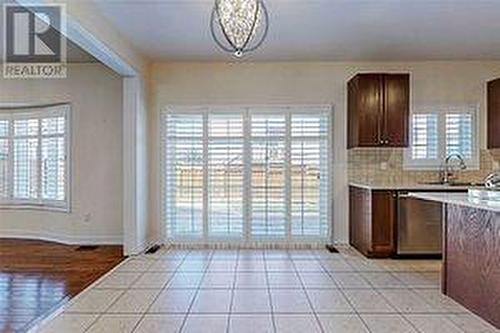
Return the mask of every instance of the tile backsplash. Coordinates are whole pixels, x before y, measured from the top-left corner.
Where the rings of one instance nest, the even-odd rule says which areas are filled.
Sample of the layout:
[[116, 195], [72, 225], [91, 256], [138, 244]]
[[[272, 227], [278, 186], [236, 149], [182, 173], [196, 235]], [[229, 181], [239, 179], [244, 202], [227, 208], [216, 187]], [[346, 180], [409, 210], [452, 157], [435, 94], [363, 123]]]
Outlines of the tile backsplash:
[[[403, 167], [403, 159], [404, 149], [400, 148], [355, 148], [348, 151], [348, 163], [349, 181], [367, 183], [396, 184], [409, 184], [423, 182], [435, 181], [439, 180], [440, 174], [438, 170], [405, 170]], [[500, 162], [500, 149], [495, 150], [481, 150], [480, 155], [480, 170], [462, 170], [455, 172], [456, 181], [481, 182], [488, 174], [494, 170], [495, 162]]]

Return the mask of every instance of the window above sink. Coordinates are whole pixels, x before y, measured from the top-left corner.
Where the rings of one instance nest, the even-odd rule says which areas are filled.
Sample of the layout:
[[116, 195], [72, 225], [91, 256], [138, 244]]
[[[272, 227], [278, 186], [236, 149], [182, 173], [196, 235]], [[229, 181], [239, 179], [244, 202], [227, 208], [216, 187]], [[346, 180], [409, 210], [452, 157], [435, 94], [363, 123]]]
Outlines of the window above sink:
[[478, 132], [477, 128], [478, 124], [478, 105], [465, 104], [463, 105], [440, 105], [420, 108], [412, 113], [410, 120], [410, 146], [405, 151], [403, 168], [413, 170], [437, 170], [441, 168], [446, 157], [452, 154], [458, 154], [463, 156], [468, 169], [479, 169], [479, 150], [477, 136]]

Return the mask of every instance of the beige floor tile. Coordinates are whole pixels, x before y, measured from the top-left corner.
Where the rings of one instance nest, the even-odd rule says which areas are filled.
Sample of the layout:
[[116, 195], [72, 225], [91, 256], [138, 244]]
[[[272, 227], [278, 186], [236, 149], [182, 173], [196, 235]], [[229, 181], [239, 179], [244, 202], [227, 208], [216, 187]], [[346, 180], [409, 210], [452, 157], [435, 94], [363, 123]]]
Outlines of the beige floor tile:
[[235, 260], [212, 260], [208, 267], [208, 272], [234, 272], [236, 268], [236, 265], [237, 261]]
[[167, 283], [171, 278], [173, 276], [173, 272], [146, 272], [136, 280], [132, 286], [132, 288], [155, 288], [159, 289], [165, 287]]
[[231, 314], [229, 325], [229, 333], [274, 333], [274, 328], [272, 320], [271, 315], [235, 315]]
[[197, 294], [191, 309], [191, 313], [229, 313], [232, 295], [232, 290], [226, 289], [208, 289], [206, 290], [199, 290]]
[[442, 315], [405, 315], [406, 319], [410, 321], [413, 325], [413, 326], [417, 328], [419, 332], [424, 333], [440, 333], [444, 332], [449, 333], [459, 333], [463, 332], [451, 321]]
[[350, 302], [357, 312], [362, 313], [395, 313], [396, 311], [387, 301], [386, 299], [375, 290], [371, 290], [367, 289], [363, 290], [359, 289], [356, 290], [352, 289], [345, 289], [344, 293]]
[[330, 314], [328, 315], [322, 314], [319, 315], [320, 322], [325, 332], [367, 333], [369, 332], [364, 324], [358, 315], [352, 314]]
[[435, 308], [438, 312], [461, 313], [468, 313], [469, 311], [458, 303], [449, 297], [441, 293], [441, 289], [417, 289], [413, 291], [425, 300], [428, 303]]
[[267, 288], [267, 278], [265, 272], [238, 272], [236, 276], [236, 288]]
[[205, 275], [201, 284], [201, 288], [206, 289], [214, 288], [215, 289], [231, 289], [233, 286], [235, 278], [235, 274], [228, 272], [209, 272], [205, 274]]
[[264, 260], [239, 260], [236, 269], [239, 272], [265, 272], [265, 264]]
[[149, 267], [156, 261], [144, 259], [128, 259], [128, 260], [121, 264], [116, 270], [118, 272], [143, 272], [149, 269]]
[[290, 272], [269, 272], [267, 276], [270, 288], [287, 288], [298, 289], [302, 288], [301, 282], [296, 273]]
[[277, 333], [299, 333], [304, 332], [311, 333], [317, 333], [321, 332], [321, 330], [314, 315], [275, 315], [275, 321]]
[[167, 284], [167, 288], [197, 288], [200, 284], [203, 277], [203, 273], [189, 272], [176, 272]]
[[192, 289], [164, 289], [153, 303], [149, 311], [151, 313], [186, 313], [188, 310], [194, 297], [196, 290]]
[[217, 333], [226, 332], [228, 321], [228, 315], [200, 315], [190, 314], [187, 318], [185, 324], [183, 328], [182, 333]]
[[433, 313], [438, 311], [434, 308], [423, 299], [414, 292], [410, 290], [406, 289], [384, 289], [379, 291], [388, 301], [392, 306], [402, 313]]
[[180, 264], [177, 269], [177, 272], [204, 272], [207, 268], [210, 262], [207, 260], [186, 260]]
[[360, 274], [353, 273], [339, 272], [332, 272], [331, 275], [339, 288], [373, 288]]
[[142, 319], [138, 325], [134, 333], [151, 333], [160, 332], [171, 333], [178, 332], [182, 324], [184, 319], [184, 315], [154, 315], [146, 314]]
[[316, 313], [353, 313], [354, 310], [349, 303], [340, 290], [330, 289], [307, 289], [306, 291], [312, 304], [313, 308]]
[[266, 268], [268, 272], [295, 272], [295, 267], [292, 261], [290, 260], [267, 260], [266, 263]]
[[232, 308], [232, 313], [267, 313], [271, 312], [270, 300], [269, 295], [269, 291], [264, 289], [253, 290], [247, 289], [236, 289], [234, 292]]
[[438, 288], [440, 285], [439, 273], [432, 273], [410, 272], [396, 272], [392, 273], [395, 277], [401, 281], [407, 286], [411, 288]]
[[96, 288], [128, 288], [140, 277], [142, 273], [138, 272], [113, 272], [97, 285]]
[[306, 288], [337, 288], [337, 286], [333, 279], [326, 273], [299, 272], [299, 276], [303, 283]]
[[353, 267], [349, 265], [347, 261], [343, 260], [322, 260], [321, 263], [325, 270], [332, 272], [350, 272], [355, 271]]
[[304, 291], [297, 289], [271, 289], [271, 295], [273, 310], [276, 313], [308, 313], [312, 311]]
[[153, 302], [156, 296], [160, 293], [161, 289], [129, 289], [123, 294], [118, 299], [107, 311], [107, 313], [144, 313]]
[[62, 332], [81, 333], [85, 332], [90, 325], [98, 318], [98, 314], [70, 314], [64, 313], [59, 315], [40, 329], [39, 333], [55, 333]]
[[90, 289], [79, 295], [77, 299], [65, 310], [65, 312], [72, 313], [76, 312], [79, 313], [98, 313], [106, 311], [106, 309], [120, 297], [124, 292], [123, 290], [115, 289]]
[[320, 262], [315, 260], [293, 260], [296, 270], [300, 272], [324, 272], [324, 269]]
[[407, 321], [400, 315], [360, 315], [368, 327], [371, 333], [387, 333], [391, 332], [404, 333], [417, 333], [418, 331]]
[[181, 263], [183, 261], [177, 260], [159, 260], [155, 262], [148, 268], [148, 271], [159, 272], [163, 272], [165, 271], [170, 272], [174, 272]]
[[448, 317], [454, 324], [467, 333], [499, 333], [500, 331], [487, 322], [475, 315], [471, 314], [455, 314], [451, 315], [448, 315]]
[[132, 332], [134, 328], [139, 321], [141, 317], [140, 315], [111, 315], [105, 314], [98, 318], [98, 320], [91, 326], [87, 332], [92, 333], [128, 333]]
[[387, 272], [364, 272], [362, 275], [364, 279], [365, 279], [375, 288], [406, 288], [406, 286], [392, 274]]

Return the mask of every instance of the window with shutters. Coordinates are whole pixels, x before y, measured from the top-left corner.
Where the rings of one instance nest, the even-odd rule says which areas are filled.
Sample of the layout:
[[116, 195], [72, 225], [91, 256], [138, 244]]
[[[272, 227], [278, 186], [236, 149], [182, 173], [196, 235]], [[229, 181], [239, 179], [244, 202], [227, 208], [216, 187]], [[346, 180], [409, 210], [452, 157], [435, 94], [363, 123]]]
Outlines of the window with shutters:
[[69, 105], [65, 104], [47, 107], [6, 109], [0, 110], [0, 207], [7, 208], [18, 208], [27, 207], [69, 210], [69, 172], [68, 168], [69, 144]]
[[162, 208], [167, 237], [171, 240], [187, 239], [206, 240], [260, 241], [307, 239], [325, 239], [329, 236], [330, 196], [331, 180], [329, 171], [331, 155], [330, 111], [323, 108], [235, 108], [169, 109], [162, 114]]
[[442, 167], [443, 162], [446, 157], [452, 154], [460, 154], [464, 159], [468, 168], [474, 169], [479, 167], [479, 153], [476, 128], [477, 124], [477, 106], [452, 106], [428, 108], [428, 110], [418, 112], [413, 114], [411, 118], [411, 135], [410, 146], [405, 153], [404, 164], [405, 168], [410, 169], [438, 169]]

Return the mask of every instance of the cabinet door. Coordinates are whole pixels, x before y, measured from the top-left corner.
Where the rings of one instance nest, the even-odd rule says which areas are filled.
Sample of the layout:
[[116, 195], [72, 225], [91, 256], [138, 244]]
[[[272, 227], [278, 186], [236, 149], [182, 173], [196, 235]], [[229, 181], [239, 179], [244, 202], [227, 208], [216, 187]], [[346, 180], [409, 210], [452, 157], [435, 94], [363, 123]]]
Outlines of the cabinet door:
[[392, 255], [395, 251], [395, 228], [396, 212], [395, 197], [393, 191], [372, 191], [372, 256], [385, 257]]
[[381, 138], [382, 102], [382, 83], [383, 85], [382, 75], [378, 74], [363, 74], [359, 76], [359, 80], [357, 86], [356, 102], [357, 110], [357, 124], [358, 138], [357, 147], [373, 147], [381, 145]]
[[384, 89], [382, 131], [381, 139], [383, 140], [385, 146], [396, 147], [407, 147], [409, 144], [408, 136], [409, 118], [409, 74], [385, 74], [383, 81], [384, 81], [383, 88]]
[[495, 81], [488, 82], [487, 93], [488, 95], [487, 100], [488, 134], [488, 149], [500, 148], [500, 79], [493, 80]]

